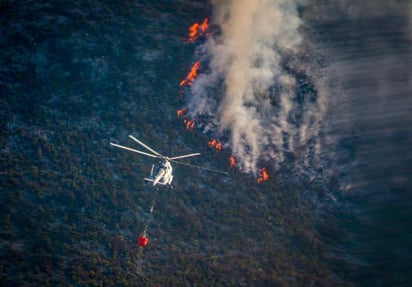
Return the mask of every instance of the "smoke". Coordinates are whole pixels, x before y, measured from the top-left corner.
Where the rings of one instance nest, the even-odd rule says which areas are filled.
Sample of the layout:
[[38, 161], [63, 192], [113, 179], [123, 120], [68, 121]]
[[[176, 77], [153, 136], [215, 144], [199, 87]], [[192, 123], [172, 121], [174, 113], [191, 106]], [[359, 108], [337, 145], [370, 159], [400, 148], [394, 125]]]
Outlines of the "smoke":
[[301, 75], [305, 75], [305, 79], [309, 81], [308, 76], [297, 59], [304, 40], [299, 30], [302, 24], [297, 10], [302, 1], [282, 0], [235, 0], [219, 1], [213, 1], [214, 13], [213, 22], [220, 30], [211, 36], [202, 47], [203, 55], [202, 63], [207, 62], [209, 67], [203, 67], [203, 71], [193, 83], [191, 96], [188, 101], [188, 112], [193, 118], [208, 117], [210, 123], [204, 126], [205, 132], [214, 132], [219, 136], [226, 139], [225, 147], [230, 147], [241, 170], [256, 173], [259, 165], [263, 161], [270, 161], [275, 168], [284, 160], [286, 154], [297, 150], [299, 146], [306, 145], [308, 139], [316, 130], [317, 117], [323, 112], [318, 99], [310, 100], [303, 88]]

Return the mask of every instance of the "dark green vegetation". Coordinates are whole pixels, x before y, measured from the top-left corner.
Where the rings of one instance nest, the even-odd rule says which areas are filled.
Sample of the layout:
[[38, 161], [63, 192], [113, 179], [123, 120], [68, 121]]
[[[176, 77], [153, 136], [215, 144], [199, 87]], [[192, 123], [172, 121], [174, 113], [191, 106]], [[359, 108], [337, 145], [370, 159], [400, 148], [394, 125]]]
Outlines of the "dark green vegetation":
[[[295, 174], [286, 168], [278, 172], [292, 179], [284, 182], [269, 168], [270, 180], [258, 186], [253, 177], [233, 170], [228, 177], [176, 166], [175, 187], [172, 191], [164, 189], [153, 190], [143, 185], [142, 178], [150, 169], [151, 160], [111, 148], [108, 141], [118, 141], [127, 145], [127, 134], [132, 133], [165, 154], [175, 155], [197, 151], [202, 153], [202, 157], [194, 159], [194, 163], [225, 169], [229, 155], [226, 150], [218, 154], [207, 147], [208, 138], [195, 132], [187, 132], [174, 112], [184, 104], [179, 98], [177, 86], [191, 64], [193, 47], [184, 43], [188, 25], [210, 15], [210, 7], [202, 1], [51, 1], [2, 1], [0, 49], [0, 122], [1, 126], [0, 147], [1, 172], [0, 177], [0, 280], [4, 286], [344, 286], [351, 286], [337, 277], [335, 271], [351, 273], [351, 269], [338, 259], [342, 250], [332, 250], [328, 247], [346, 239], [336, 226], [336, 218], [344, 222], [346, 218], [324, 207], [320, 210], [320, 203], [328, 200], [324, 185]], [[154, 217], [149, 229], [150, 244], [142, 251], [137, 247], [136, 240], [144, 226], [153, 197], [156, 201]], [[337, 189], [338, 183], [331, 183], [329, 189]]]

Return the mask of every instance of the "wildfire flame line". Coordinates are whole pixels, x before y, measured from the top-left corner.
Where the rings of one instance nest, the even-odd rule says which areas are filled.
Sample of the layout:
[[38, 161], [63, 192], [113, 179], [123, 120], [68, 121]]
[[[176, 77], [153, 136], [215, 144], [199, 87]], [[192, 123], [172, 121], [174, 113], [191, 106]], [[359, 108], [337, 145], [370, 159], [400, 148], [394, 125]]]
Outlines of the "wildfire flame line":
[[188, 38], [186, 41], [186, 42], [193, 43], [196, 39], [205, 34], [206, 31], [208, 27], [208, 18], [205, 18], [202, 23], [198, 23], [196, 22], [189, 27], [189, 33]]
[[216, 149], [218, 151], [220, 151], [222, 148], [222, 144], [215, 139], [212, 140], [208, 142], [209, 147]]
[[190, 86], [198, 75], [198, 73], [197, 72], [200, 65], [200, 61], [198, 61], [194, 63], [189, 72], [183, 80], [179, 83], [180, 88], [181, 87], [187, 84], [188, 85]]
[[[195, 23], [189, 27], [189, 33], [188, 37], [187, 42], [193, 42], [199, 37], [205, 34], [208, 27], [208, 18], [205, 18], [202, 23]], [[198, 75], [198, 70], [200, 65], [200, 61], [196, 61], [192, 66], [190, 70], [184, 79], [180, 81], [179, 86], [180, 88], [186, 85], [191, 86], [193, 82]], [[186, 129], [189, 130], [193, 130], [195, 126], [195, 121], [188, 118], [184, 115], [185, 109], [179, 109], [177, 112], [177, 117], [182, 118]], [[182, 98], [184, 93], [182, 89], [179, 92], [179, 97]]]
[[186, 129], [190, 131], [194, 129], [195, 125], [195, 122], [192, 120], [190, 120], [186, 118], [186, 119], [183, 120], [185, 125]]
[[[205, 18], [202, 23], [195, 23], [190, 26], [187, 41], [185, 42], [192, 43], [205, 34], [208, 28], [209, 22], [208, 18]], [[200, 61], [196, 61], [192, 66], [190, 70], [184, 79], [179, 82], [179, 87], [182, 87], [186, 85], [191, 86], [195, 80], [198, 75], [198, 70], [200, 66]], [[187, 109], [184, 108], [177, 110], [177, 117], [182, 118], [186, 129], [190, 131], [194, 129], [195, 125], [195, 121], [187, 118], [185, 114], [186, 110]], [[269, 176], [267, 171], [265, 167], [263, 167], [258, 170], [257, 183], [259, 184], [264, 181], [268, 180]], [[213, 139], [208, 142], [208, 146], [218, 151], [221, 151], [223, 145], [217, 139]], [[236, 167], [236, 160], [233, 155], [229, 157], [229, 165], [232, 169]], [[183, 90], [179, 90], [179, 97], [183, 99]]]
[[195, 125], [195, 121], [189, 119], [184, 115], [185, 109], [178, 109], [176, 113], [178, 117], [183, 119], [183, 123], [184, 123], [186, 130], [190, 131], [194, 129]]
[[235, 156], [230, 156], [229, 160], [229, 164], [230, 168], [231, 168], [233, 169], [236, 165], [236, 161], [234, 157]]
[[264, 181], [268, 180], [269, 176], [267, 171], [265, 167], [261, 167], [263, 168], [259, 169], [258, 173], [257, 182], [259, 184], [263, 182]]
[[178, 117], [182, 117], [185, 110], [186, 109], [178, 109], [180, 110], [176, 110], [178, 111], [176, 112]]

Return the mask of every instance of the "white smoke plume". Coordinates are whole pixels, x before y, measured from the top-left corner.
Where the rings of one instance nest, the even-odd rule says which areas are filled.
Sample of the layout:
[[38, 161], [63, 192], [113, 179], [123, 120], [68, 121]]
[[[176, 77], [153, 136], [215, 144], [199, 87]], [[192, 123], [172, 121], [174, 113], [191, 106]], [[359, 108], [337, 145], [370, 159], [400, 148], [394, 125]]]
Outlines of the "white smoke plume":
[[298, 53], [303, 40], [299, 30], [302, 22], [298, 14], [298, 6], [303, 1], [283, 0], [213, 0], [214, 14], [213, 23], [220, 27], [220, 32], [209, 38], [202, 48], [205, 55], [209, 66], [204, 73], [201, 73], [192, 85], [192, 94], [188, 101], [188, 111], [190, 116], [194, 118], [206, 116], [212, 119], [213, 124], [204, 126], [206, 131], [212, 130], [219, 136], [225, 135], [228, 139], [225, 145], [231, 148], [240, 169], [246, 172], [257, 172], [260, 161], [271, 161], [275, 167], [283, 160], [286, 151], [292, 151], [299, 143], [303, 143], [307, 139], [314, 112], [306, 113], [298, 127], [290, 122], [296, 107], [296, 77], [284, 71], [282, 64], [285, 55], [292, 55]]

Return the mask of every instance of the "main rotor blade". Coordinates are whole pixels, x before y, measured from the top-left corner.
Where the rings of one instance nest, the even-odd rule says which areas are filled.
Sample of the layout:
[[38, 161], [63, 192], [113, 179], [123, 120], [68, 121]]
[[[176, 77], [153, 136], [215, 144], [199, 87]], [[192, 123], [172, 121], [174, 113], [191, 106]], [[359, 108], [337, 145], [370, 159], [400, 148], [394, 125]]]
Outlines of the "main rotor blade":
[[171, 161], [178, 164], [187, 166], [201, 169], [224, 174], [229, 175], [229, 173], [221, 170], [218, 170], [210, 168], [200, 166], [187, 163], [185, 163], [174, 160], [168, 159]]
[[132, 135], [129, 135], [129, 139], [130, 138], [144, 147], [148, 150], [150, 151], [159, 157], [164, 158], [166, 157], [162, 155], [156, 151], [151, 148], [150, 147], [139, 140]]
[[199, 153], [192, 153], [194, 154], [190, 154], [179, 156], [177, 156], [173, 157], [167, 159], [172, 160], [183, 158], [197, 156], [201, 154]]
[[160, 156], [151, 154], [141, 151], [124, 146], [113, 143], [110, 143], [110, 145], [123, 149], [137, 153], [151, 157], [156, 158], [163, 158]]

